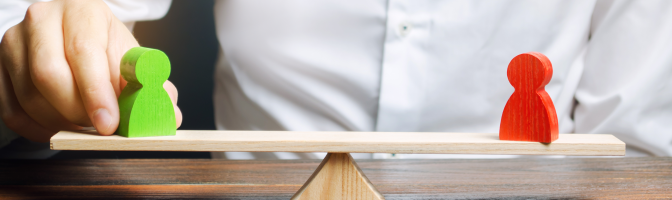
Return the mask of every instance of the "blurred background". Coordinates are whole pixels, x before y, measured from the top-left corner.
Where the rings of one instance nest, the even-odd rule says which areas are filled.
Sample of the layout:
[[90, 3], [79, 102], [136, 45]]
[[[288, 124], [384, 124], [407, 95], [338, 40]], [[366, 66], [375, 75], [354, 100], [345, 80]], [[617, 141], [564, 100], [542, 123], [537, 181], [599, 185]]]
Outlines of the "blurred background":
[[197, 1], [175, 0], [165, 18], [155, 21], [137, 22], [134, 29], [133, 33], [141, 46], [159, 49], [167, 54], [171, 62], [172, 69], [169, 80], [173, 82], [179, 91], [178, 104], [185, 118], [180, 129], [189, 129], [210, 130], [215, 129], [212, 97], [213, 89], [213, 74], [219, 46], [215, 33], [213, 10], [214, 0]]
[[[136, 22], [133, 33], [141, 46], [159, 49], [167, 54], [171, 63], [171, 74], [169, 80], [173, 82], [179, 91], [178, 99], [178, 105], [183, 113], [184, 119], [180, 129], [201, 130], [215, 130], [212, 92], [213, 90], [213, 74], [219, 46], [215, 33], [213, 10], [214, 0], [189, 1], [185, 0], [174, 0], [165, 18], [156, 21]], [[55, 159], [94, 158], [210, 158], [209, 152], [161, 152], [131, 151], [62, 151], [51, 158]]]

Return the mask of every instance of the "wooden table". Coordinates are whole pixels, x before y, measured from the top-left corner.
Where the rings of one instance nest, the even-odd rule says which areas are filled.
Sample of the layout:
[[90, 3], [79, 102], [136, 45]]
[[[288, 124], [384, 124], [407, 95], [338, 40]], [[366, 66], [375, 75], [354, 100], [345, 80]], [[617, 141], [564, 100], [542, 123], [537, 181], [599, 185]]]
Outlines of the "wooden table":
[[[603, 198], [636, 199], [672, 198], [672, 158], [520, 158], [514, 159], [452, 160], [358, 160], [357, 162], [372, 182], [387, 199], [430, 199], [457, 198], [461, 199], [504, 198], [522, 199], [531, 198]], [[289, 199], [304, 183], [319, 164], [320, 160], [261, 161], [235, 161], [200, 159], [144, 159], [126, 160], [101, 159], [97, 160], [0, 160], [0, 199], [43, 198], [55, 199], [132, 198], [152, 199], [179, 198], [255, 199]]]

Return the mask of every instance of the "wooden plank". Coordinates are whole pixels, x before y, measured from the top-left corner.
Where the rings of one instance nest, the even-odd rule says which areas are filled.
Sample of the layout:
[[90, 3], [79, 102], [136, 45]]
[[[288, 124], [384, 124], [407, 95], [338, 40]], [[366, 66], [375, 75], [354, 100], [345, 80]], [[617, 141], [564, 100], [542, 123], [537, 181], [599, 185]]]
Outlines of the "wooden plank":
[[178, 130], [175, 136], [148, 137], [142, 138], [128, 138], [116, 135], [108, 136], [101, 136], [93, 131], [76, 132], [62, 131], [51, 137], [51, 148], [55, 150], [105, 150], [128, 151], [239, 151], [262, 152], [321, 152], [344, 153], [401, 153], [424, 154], [507, 154], [530, 155], [613, 155], [617, 156], [625, 154], [625, 144], [614, 136], [606, 134], [561, 134], [559, 139], [551, 144], [532, 142], [509, 141], [499, 140], [497, 133], [450, 133], [428, 132], [304, 132], [282, 131], [224, 131]]

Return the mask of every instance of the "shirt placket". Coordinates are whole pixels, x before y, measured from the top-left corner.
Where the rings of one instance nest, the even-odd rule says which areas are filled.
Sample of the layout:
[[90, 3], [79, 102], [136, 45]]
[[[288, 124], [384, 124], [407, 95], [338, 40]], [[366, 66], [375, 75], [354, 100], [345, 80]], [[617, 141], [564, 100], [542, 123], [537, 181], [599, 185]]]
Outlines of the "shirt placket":
[[425, 95], [423, 74], [427, 66], [423, 45], [429, 33], [430, 15], [426, 12], [419, 11], [423, 8], [421, 1], [403, 1], [393, 0], [388, 3], [387, 27], [383, 51], [380, 93], [378, 115], [376, 127], [376, 131], [418, 131], [421, 118], [422, 106]]

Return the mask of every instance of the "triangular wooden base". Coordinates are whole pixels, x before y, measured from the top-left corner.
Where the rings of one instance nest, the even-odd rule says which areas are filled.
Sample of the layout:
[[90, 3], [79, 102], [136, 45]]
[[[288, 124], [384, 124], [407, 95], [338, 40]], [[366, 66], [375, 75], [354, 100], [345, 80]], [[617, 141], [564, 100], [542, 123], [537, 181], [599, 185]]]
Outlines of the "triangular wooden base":
[[322, 162], [308, 180], [292, 198], [292, 200], [334, 199], [347, 199], [370, 200], [380, 200], [385, 198], [376, 190], [357, 165], [352, 157], [347, 153], [328, 153]]

